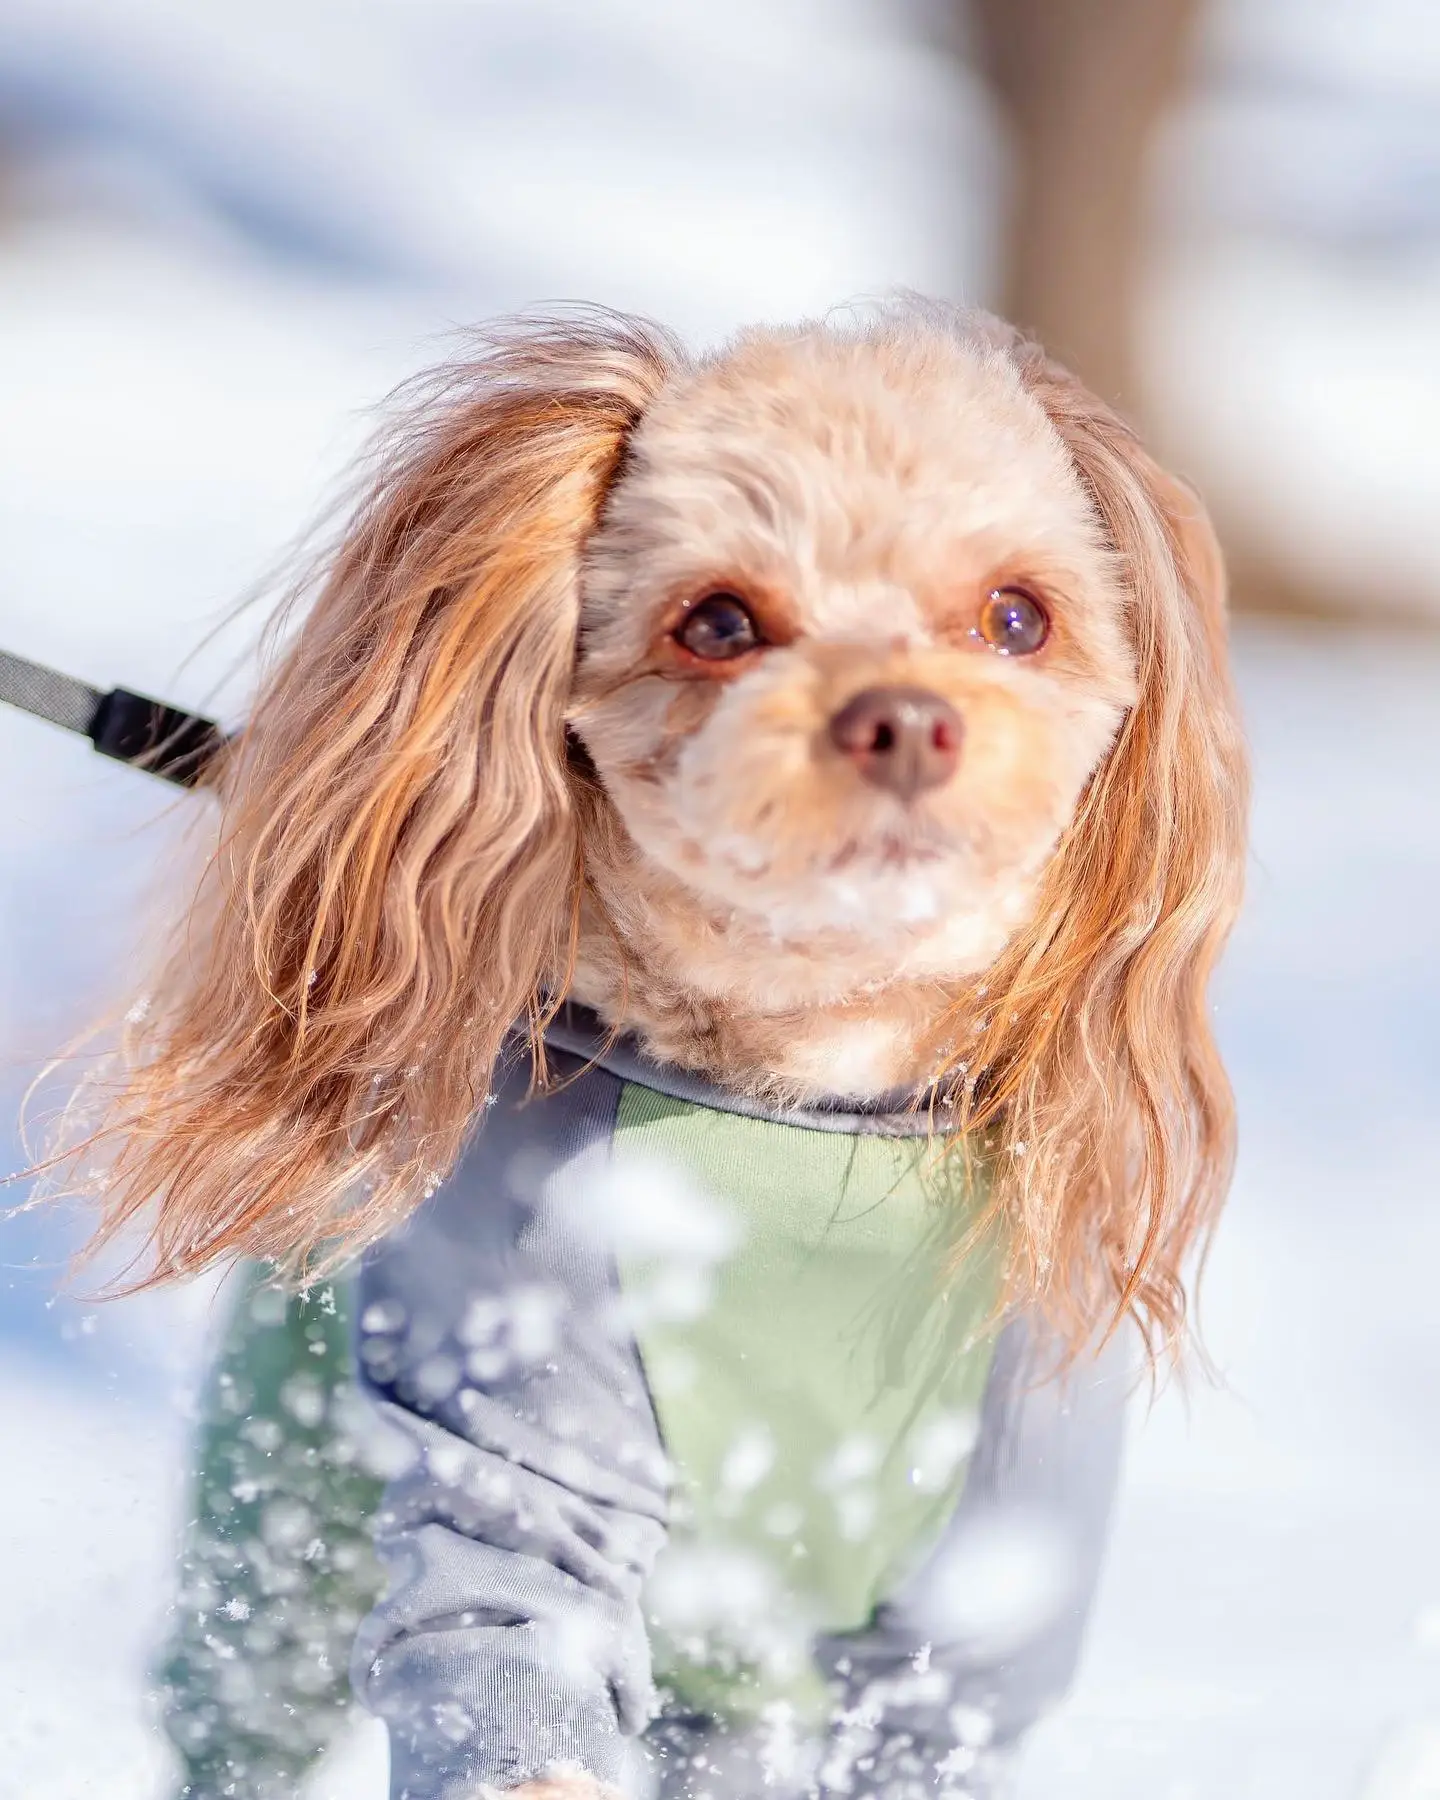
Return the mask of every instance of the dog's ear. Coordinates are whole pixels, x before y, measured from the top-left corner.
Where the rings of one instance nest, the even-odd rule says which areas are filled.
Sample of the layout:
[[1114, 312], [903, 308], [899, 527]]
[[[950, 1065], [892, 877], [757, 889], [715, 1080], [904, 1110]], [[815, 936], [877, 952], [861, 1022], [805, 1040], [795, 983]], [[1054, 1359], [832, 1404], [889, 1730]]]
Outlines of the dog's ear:
[[565, 711], [577, 643], [579, 558], [633, 424], [675, 366], [676, 348], [651, 328], [608, 317], [575, 325], [518, 327], [492, 340], [481, 357], [429, 381], [382, 452], [379, 470], [259, 701], [235, 758], [220, 838], [187, 940], [131, 1034], [119, 1089], [100, 1135], [109, 1147], [103, 1239], [156, 1200], [149, 1278], [190, 1272], [236, 1251], [288, 1262], [318, 1245], [358, 1246], [415, 1202], [454, 1162], [511, 1024], [542, 1019], [549, 995], [564, 992], [579, 899], [581, 846], [566, 761]]
[[1043, 1294], [1072, 1343], [1132, 1312], [1154, 1353], [1179, 1345], [1185, 1314], [1184, 1266], [1223, 1202], [1233, 1163], [1233, 1102], [1210, 1026], [1207, 982], [1239, 906], [1245, 856], [1248, 768], [1228, 666], [1224, 565], [1212, 527], [1196, 495], [1153, 461], [1127, 425], [1034, 346], [1012, 339], [1008, 352], [1069, 450], [1118, 560], [1139, 694], [1048, 872], [1034, 927], [1012, 947], [992, 984], [991, 1024], [979, 1059], [990, 1071], [983, 1107], [1002, 1130], [1001, 1190], [1017, 1226], [1020, 1287]]

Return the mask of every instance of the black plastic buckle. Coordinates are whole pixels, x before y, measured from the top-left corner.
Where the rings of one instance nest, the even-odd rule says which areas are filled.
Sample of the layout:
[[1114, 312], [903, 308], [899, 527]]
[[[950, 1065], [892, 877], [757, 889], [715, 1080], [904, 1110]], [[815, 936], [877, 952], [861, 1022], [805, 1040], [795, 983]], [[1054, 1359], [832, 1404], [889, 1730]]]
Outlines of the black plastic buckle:
[[225, 735], [214, 720], [188, 713], [119, 687], [102, 696], [87, 732], [98, 752], [187, 788], [198, 784], [225, 742]]

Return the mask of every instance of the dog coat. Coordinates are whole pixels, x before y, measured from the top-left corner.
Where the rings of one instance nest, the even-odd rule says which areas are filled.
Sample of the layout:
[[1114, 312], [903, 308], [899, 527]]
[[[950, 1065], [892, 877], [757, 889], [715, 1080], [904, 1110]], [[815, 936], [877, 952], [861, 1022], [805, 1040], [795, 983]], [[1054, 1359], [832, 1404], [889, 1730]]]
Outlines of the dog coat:
[[359, 1364], [391, 1437], [394, 1470], [376, 1533], [390, 1586], [358, 1637], [351, 1677], [391, 1730], [393, 1795], [423, 1800], [514, 1783], [556, 1764], [578, 1765], [605, 1781], [633, 1782], [635, 1747], [670, 1719], [830, 1742], [831, 1785], [843, 1786], [843, 1765], [903, 1764], [924, 1792], [963, 1784], [996, 1744], [1007, 1744], [1067, 1684], [1094, 1579], [1115, 1473], [1125, 1382], [1113, 1356], [1064, 1382], [1047, 1381], [1024, 1322], [993, 1328], [1000, 1250], [983, 1231], [978, 1179], [958, 1152], [942, 1155], [925, 1109], [766, 1109], [611, 1041], [581, 1008], [567, 1007], [546, 1037], [555, 1085], [532, 1095], [528, 1059], [513, 1057], [460, 1165], [408, 1224], [368, 1255], [359, 1290]]

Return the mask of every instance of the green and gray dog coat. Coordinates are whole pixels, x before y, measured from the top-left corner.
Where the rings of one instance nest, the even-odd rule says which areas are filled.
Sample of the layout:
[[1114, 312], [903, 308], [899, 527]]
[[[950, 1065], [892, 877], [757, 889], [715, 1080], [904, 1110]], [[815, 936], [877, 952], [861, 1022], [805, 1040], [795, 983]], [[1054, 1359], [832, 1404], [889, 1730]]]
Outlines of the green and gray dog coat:
[[971, 1230], [979, 1214], [962, 1156], [945, 1150], [926, 1111], [767, 1110], [644, 1058], [571, 1006], [547, 1034], [553, 1085], [533, 1095], [528, 1057], [514, 1056], [460, 1166], [411, 1221], [367, 1258], [358, 1302], [360, 1369], [394, 1442], [377, 1535], [389, 1589], [359, 1632], [351, 1678], [390, 1729], [394, 1800], [450, 1800], [567, 1764], [628, 1788], [677, 1768], [718, 1769], [717, 1737], [770, 1744], [766, 1779], [841, 1793], [990, 1793], [986, 1771], [1069, 1679], [1106, 1526], [1126, 1383], [1113, 1360], [1049, 1382], [1023, 1320], [993, 1329], [998, 1257]]

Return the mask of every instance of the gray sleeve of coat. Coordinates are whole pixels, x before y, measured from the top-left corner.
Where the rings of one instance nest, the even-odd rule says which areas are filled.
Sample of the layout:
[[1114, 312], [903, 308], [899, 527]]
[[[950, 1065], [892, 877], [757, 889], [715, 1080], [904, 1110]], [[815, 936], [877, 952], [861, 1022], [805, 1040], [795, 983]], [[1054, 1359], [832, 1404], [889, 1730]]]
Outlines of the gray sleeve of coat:
[[554, 1765], [576, 1765], [607, 1781], [623, 1780], [633, 1742], [652, 1712], [651, 1674], [639, 1592], [665, 1538], [666, 1468], [648, 1392], [629, 1333], [617, 1328], [614, 1273], [607, 1252], [582, 1230], [584, 1186], [609, 1152], [619, 1085], [601, 1070], [586, 1072], [533, 1108], [522, 1105], [527, 1070], [516, 1070], [455, 1174], [404, 1229], [370, 1255], [361, 1282], [359, 1353], [366, 1383], [390, 1431], [397, 1470], [386, 1492], [376, 1537], [389, 1577], [387, 1596], [361, 1627], [351, 1677], [364, 1703], [389, 1726], [392, 1800], [460, 1800], [486, 1784], [508, 1788]]
[[879, 1610], [869, 1630], [825, 1641], [821, 1658], [846, 1691], [821, 1782], [826, 1793], [948, 1794], [983, 1800], [1009, 1792], [1018, 1744], [1026, 1729], [1061, 1699], [1073, 1679], [1102, 1563], [1119, 1472], [1125, 1415], [1133, 1383], [1133, 1357], [1121, 1337], [1056, 1378], [1024, 1319], [1009, 1324], [997, 1343], [963, 1495], [937, 1546]]

